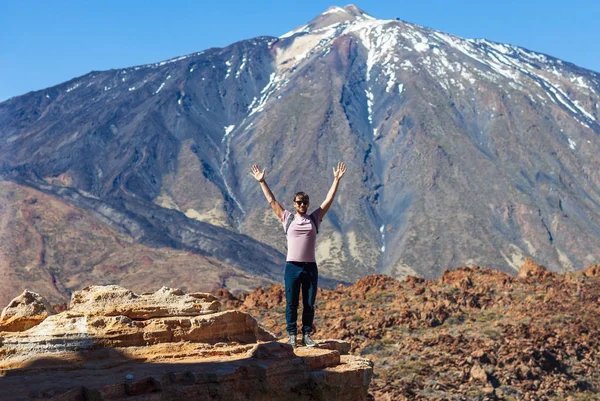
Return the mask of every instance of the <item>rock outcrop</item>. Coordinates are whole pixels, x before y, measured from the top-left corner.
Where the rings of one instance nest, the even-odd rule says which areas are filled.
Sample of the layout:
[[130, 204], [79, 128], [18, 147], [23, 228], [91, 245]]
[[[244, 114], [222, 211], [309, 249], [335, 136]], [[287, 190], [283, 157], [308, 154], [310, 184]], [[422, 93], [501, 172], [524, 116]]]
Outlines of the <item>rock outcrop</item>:
[[272, 334], [262, 329], [251, 315], [236, 310], [220, 311], [220, 303], [211, 294], [186, 294], [180, 290], [164, 287], [155, 292], [139, 295], [119, 286], [95, 286], [73, 293], [69, 310], [48, 317], [26, 331], [0, 332], [0, 399], [23, 400], [119, 400], [134, 396], [141, 400], [200, 400], [204, 399], [231, 400], [251, 399], [272, 400], [365, 400], [372, 373], [372, 364], [368, 359], [347, 355], [351, 345], [345, 342], [323, 340], [317, 348], [302, 347], [295, 350], [286, 344], [278, 342]]
[[203, 293], [185, 294], [182, 290], [163, 287], [155, 292], [138, 295], [120, 286], [113, 285], [109, 286], [90, 286], [73, 293], [69, 309], [73, 312], [89, 316], [99, 315], [104, 316], [124, 316], [134, 319], [145, 319], [170, 316], [194, 316], [214, 313], [219, 311], [220, 305], [213, 295]]
[[518, 277], [525, 279], [530, 278], [539, 279], [543, 279], [550, 276], [554, 273], [548, 271], [546, 267], [542, 265], [535, 263], [531, 258], [527, 258], [524, 262], [519, 269], [518, 273]]
[[589, 266], [588, 268], [584, 270], [582, 274], [586, 277], [590, 278], [599, 277], [600, 277], [600, 265], [592, 265], [594, 266]]
[[13, 299], [9, 304], [2, 312], [0, 316], [0, 331], [6, 331], [10, 332], [17, 331], [24, 331], [38, 324], [55, 312], [50, 304], [40, 295], [25, 289], [22, 294]]

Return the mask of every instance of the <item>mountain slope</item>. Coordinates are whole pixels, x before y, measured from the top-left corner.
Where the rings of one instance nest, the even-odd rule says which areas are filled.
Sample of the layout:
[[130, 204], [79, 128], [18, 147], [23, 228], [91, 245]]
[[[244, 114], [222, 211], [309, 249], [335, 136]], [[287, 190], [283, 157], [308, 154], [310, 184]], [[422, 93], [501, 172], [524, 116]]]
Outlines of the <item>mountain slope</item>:
[[[600, 74], [518, 47], [481, 40], [463, 39], [402, 21], [374, 19], [354, 6], [332, 7], [307, 24], [279, 38], [261, 37], [147, 66], [92, 73], [57, 86], [0, 103], [2, 170], [6, 178], [30, 185], [88, 208], [94, 199], [126, 214], [141, 227], [134, 239], [152, 246], [174, 246], [202, 253], [207, 245], [196, 237], [204, 230], [237, 238], [240, 233], [285, 252], [280, 223], [273, 217], [258, 186], [246, 173], [254, 162], [267, 168], [267, 180], [281, 203], [288, 207], [297, 190], [309, 192], [314, 208], [323, 200], [332, 181], [331, 166], [343, 159], [349, 167], [334, 204], [323, 224], [317, 250], [322, 277], [351, 281], [377, 271], [400, 277], [411, 273], [433, 278], [446, 268], [486, 262], [491, 268], [511, 272], [529, 255], [555, 270], [573, 270], [598, 262], [600, 225], [598, 154]], [[280, 253], [262, 247], [271, 264], [262, 273], [259, 253], [249, 265], [252, 273], [274, 278]], [[118, 217], [107, 217], [109, 223], [124, 229]], [[230, 247], [221, 247], [220, 259], [227, 258]], [[234, 266], [242, 268], [242, 253]], [[218, 242], [210, 242], [214, 253]]]
[[131, 236], [118, 232], [89, 212], [54, 197], [28, 187], [4, 181], [0, 183], [0, 294], [0, 302], [7, 303], [25, 288], [36, 289], [55, 303], [68, 301], [71, 293], [92, 283], [126, 283], [141, 292], [162, 287], [163, 285], [186, 288], [192, 291], [207, 291], [222, 287], [233, 288], [237, 290], [251, 290], [261, 283], [268, 284], [272, 280], [243, 271], [209, 256], [165, 247], [153, 248], [137, 243]]

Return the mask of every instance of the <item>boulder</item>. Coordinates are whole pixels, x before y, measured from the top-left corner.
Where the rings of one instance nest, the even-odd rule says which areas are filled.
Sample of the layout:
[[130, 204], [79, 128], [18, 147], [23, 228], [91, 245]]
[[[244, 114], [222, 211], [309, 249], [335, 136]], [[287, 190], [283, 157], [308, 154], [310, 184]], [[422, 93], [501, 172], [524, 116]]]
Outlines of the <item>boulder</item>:
[[600, 265], [594, 265], [589, 267], [583, 271], [583, 275], [588, 278], [591, 278], [600, 277]]
[[518, 273], [518, 277], [523, 279], [532, 278], [543, 279], [548, 277], [552, 277], [553, 273], [547, 270], [545, 266], [535, 263], [531, 258], [527, 258], [525, 262], [520, 266]]
[[482, 366], [478, 364], [474, 364], [471, 369], [470, 372], [470, 378], [475, 381], [482, 383], [486, 383], [488, 380], [488, 375], [485, 371]]
[[26, 330], [37, 325], [55, 312], [50, 304], [39, 294], [26, 290], [21, 294], [9, 302], [9, 304], [2, 312], [0, 316], [0, 331], [5, 331], [9, 332], [22, 331]]

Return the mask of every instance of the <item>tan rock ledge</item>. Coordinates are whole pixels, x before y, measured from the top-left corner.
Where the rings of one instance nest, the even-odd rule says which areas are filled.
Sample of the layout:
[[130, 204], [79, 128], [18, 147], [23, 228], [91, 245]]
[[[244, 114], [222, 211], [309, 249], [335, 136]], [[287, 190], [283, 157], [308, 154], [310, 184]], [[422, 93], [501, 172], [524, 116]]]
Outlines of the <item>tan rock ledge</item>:
[[22, 294], [13, 299], [9, 304], [2, 312], [0, 316], [0, 331], [22, 331], [32, 327], [38, 324], [55, 312], [50, 304], [42, 297], [38, 294], [25, 290]]
[[179, 401], [211, 399], [222, 400], [365, 400], [373, 369], [370, 360], [348, 355], [349, 343], [334, 340], [321, 341], [318, 348], [301, 347], [294, 350], [287, 344], [276, 341], [272, 335], [260, 327], [252, 316], [238, 311], [218, 312], [218, 302], [208, 294], [185, 294], [181, 291], [164, 288], [152, 294], [136, 295], [120, 286], [90, 287], [73, 295], [71, 309], [48, 317], [40, 323], [24, 331], [0, 333], [0, 399], [15, 400], [175, 400]]

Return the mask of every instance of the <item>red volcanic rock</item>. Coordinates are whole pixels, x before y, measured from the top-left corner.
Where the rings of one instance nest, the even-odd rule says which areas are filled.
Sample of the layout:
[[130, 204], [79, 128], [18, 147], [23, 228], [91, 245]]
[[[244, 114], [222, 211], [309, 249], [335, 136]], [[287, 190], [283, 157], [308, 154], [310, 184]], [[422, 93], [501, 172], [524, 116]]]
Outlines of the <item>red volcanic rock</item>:
[[[597, 362], [600, 346], [600, 315], [597, 308], [600, 295], [600, 281], [591, 267], [585, 280], [573, 280], [572, 274], [553, 273], [529, 260], [521, 269], [525, 280], [482, 267], [464, 267], [445, 272], [440, 280], [425, 280], [413, 277], [403, 281], [395, 281], [380, 275], [366, 277], [352, 286], [338, 287], [334, 290], [320, 289], [316, 321], [320, 328], [318, 336], [348, 340], [351, 352], [374, 359], [376, 375], [371, 384], [370, 393], [375, 401], [386, 400], [476, 399], [485, 400], [510, 399], [539, 400], [595, 398], [594, 390], [600, 387], [600, 380], [597, 375]], [[272, 289], [257, 289], [249, 295], [259, 307], [249, 311], [276, 333], [281, 335], [285, 327], [284, 301], [278, 305], [270, 302]]]
[[211, 292], [221, 303], [223, 309], [239, 309], [243, 302], [243, 301], [238, 298], [225, 288], [219, 288]]
[[474, 364], [476, 365], [473, 365], [470, 371], [470, 379], [484, 383], [488, 381], [488, 376], [484, 369], [478, 364]]
[[595, 277], [600, 277], [600, 265], [592, 265], [594, 266], [590, 266], [585, 270], [583, 271], [583, 275], [586, 277], [590, 278]]
[[471, 277], [472, 270], [470, 268], [462, 267], [455, 270], [445, 270], [440, 281], [444, 284], [450, 284], [455, 286], [463, 290], [473, 287], [473, 281]]
[[281, 285], [272, 285], [265, 289], [259, 288], [247, 296], [243, 304], [247, 309], [260, 308], [264, 308], [268, 309], [283, 305], [285, 305], [285, 291]]
[[474, 266], [472, 267], [460, 267], [454, 270], [445, 270], [440, 278], [440, 282], [443, 284], [452, 285], [463, 290], [465, 290], [474, 286], [481, 290], [485, 291], [490, 284], [506, 285], [513, 281], [512, 277], [502, 272], [479, 266]]
[[422, 278], [410, 275], [408, 275], [404, 280], [404, 281], [409, 287], [410, 288], [415, 288], [417, 284], [420, 284], [424, 283], [425, 280]]
[[225, 288], [220, 288], [216, 290], [211, 293], [217, 298], [221, 300], [234, 301], [239, 301], [239, 299], [233, 295], [230, 291]]
[[399, 282], [391, 277], [383, 275], [370, 275], [364, 278], [363, 278], [356, 282], [353, 286], [353, 291], [360, 293], [365, 293], [372, 290], [379, 291], [389, 289], [393, 289], [398, 288]]
[[534, 278], [543, 279], [548, 277], [552, 277], [553, 273], [548, 271], [546, 267], [538, 264], [534, 262], [531, 258], [527, 258], [525, 262], [523, 263], [519, 269], [518, 276], [520, 278]]

